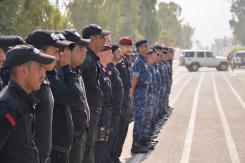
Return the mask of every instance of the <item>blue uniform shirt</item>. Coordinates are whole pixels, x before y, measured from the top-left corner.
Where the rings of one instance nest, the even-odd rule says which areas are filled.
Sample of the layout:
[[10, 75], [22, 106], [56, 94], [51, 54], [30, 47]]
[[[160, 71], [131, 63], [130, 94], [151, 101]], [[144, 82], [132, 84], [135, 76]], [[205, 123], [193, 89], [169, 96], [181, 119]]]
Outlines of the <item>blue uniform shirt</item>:
[[138, 77], [138, 80], [136, 88], [139, 87], [143, 87], [147, 86], [148, 82], [149, 82], [148, 77], [148, 67], [145, 57], [141, 55], [139, 55], [136, 59], [134, 63], [132, 75], [134, 77]]

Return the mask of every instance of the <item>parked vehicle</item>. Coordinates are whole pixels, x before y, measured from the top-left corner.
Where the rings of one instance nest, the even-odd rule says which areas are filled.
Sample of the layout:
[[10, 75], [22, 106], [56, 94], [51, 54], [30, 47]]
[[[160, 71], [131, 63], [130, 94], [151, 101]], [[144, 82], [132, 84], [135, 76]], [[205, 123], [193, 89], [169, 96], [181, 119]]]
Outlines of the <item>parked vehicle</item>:
[[212, 51], [202, 50], [186, 50], [183, 52], [184, 56], [184, 66], [190, 71], [198, 71], [200, 67], [213, 67], [217, 69], [219, 71], [227, 71], [228, 67], [228, 63], [226, 57], [219, 56], [215, 56]]
[[238, 51], [234, 53], [233, 57], [233, 61], [232, 65], [234, 69], [238, 67], [245, 66], [245, 51]]

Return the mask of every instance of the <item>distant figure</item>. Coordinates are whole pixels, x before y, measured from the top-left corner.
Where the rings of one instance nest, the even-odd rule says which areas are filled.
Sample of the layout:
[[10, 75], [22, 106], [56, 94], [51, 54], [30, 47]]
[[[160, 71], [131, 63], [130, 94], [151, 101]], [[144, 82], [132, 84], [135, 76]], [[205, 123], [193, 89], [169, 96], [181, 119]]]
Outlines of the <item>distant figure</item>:
[[[233, 72], [233, 57], [232, 53], [229, 53], [227, 56], [228, 65], [231, 69]], [[226, 70], [229, 71], [229, 68]]]

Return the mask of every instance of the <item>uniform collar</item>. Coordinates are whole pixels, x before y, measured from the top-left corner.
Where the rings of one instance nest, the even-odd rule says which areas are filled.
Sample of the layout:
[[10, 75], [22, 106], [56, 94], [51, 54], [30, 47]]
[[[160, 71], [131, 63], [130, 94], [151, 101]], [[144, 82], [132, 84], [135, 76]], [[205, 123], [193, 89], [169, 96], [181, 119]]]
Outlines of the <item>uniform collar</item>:
[[32, 106], [37, 104], [38, 102], [39, 104], [39, 100], [34, 96], [34, 93], [27, 94], [14, 80], [10, 80], [8, 85], [9, 89], [13, 89], [21, 99], [24, 99], [22, 100]]
[[146, 62], [146, 58], [142, 55], [138, 55], [138, 57], [144, 61], [145, 62]]
[[93, 58], [98, 61], [99, 59], [99, 58], [94, 52], [91, 48], [87, 47], [87, 54], [89, 55]]

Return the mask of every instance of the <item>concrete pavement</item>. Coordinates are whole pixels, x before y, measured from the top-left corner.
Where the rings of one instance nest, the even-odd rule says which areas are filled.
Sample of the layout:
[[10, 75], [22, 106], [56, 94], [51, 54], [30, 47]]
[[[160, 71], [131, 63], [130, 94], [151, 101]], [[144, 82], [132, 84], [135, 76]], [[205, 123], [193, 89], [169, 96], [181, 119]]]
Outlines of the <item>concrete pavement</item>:
[[174, 82], [170, 99], [170, 103], [175, 108], [173, 113], [169, 119], [162, 128], [159, 137], [159, 141], [154, 150], [144, 155], [142, 154], [132, 156], [130, 152], [132, 141], [132, 129], [133, 125], [131, 123], [121, 158], [121, 161], [125, 163], [136, 163], [140, 162], [147, 163], [228, 163], [241, 163], [245, 162], [245, 69], [240, 69], [233, 72], [218, 72], [216, 69], [202, 68], [197, 72], [188, 72], [184, 67], [174, 66]]

